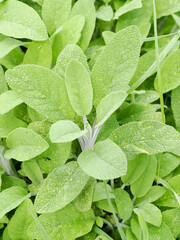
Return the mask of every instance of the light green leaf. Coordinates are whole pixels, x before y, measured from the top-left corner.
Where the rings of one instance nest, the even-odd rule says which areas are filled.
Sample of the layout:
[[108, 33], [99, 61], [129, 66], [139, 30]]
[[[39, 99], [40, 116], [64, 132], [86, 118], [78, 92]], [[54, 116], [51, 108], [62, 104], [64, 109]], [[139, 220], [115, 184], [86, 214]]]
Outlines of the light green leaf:
[[30, 161], [23, 162], [22, 165], [22, 169], [23, 171], [26, 175], [32, 182], [32, 183], [37, 184], [37, 185], [42, 183], [43, 179], [43, 176], [40, 168], [38, 163], [34, 160], [28, 160]]
[[106, 44], [110, 41], [113, 36], [114, 38], [115, 33], [111, 31], [106, 31], [102, 32], [102, 35], [104, 40]]
[[34, 64], [49, 68], [51, 68], [52, 54], [52, 50], [50, 41], [48, 38], [48, 40], [41, 42], [32, 42], [29, 46], [28, 44], [28, 48], [26, 52], [23, 60], [23, 64]]
[[131, 184], [131, 191], [133, 194], [135, 196], [139, 198], [145, 195], [149, 190], [150, 189], [155, 178], [156, 171], [157, 165], [157, 161], [155, 157], [156, 156], [148, 156], [148, 162], [145, 169], [143, 173], [136, 181]]
[[178, 15], [174, 14], [172, 14], [172, 16], [174, 19], [177, 25], [180, 27], [180, 17]]
[[86, 184], [89, 178], [78, 166], [77, 162], [72, 162], [62, 167], [54, 169], [54, 171], [48, 175], [48, 176], [40, 190], [35, 200], [35, 207], [38, 213], [41, 213], [54, 212], [64, 207], [74, 200], [80, 193], [82, 191]]
[[126, 236], [127, 240], [137, 240], [137, 239], [133, 233], [132, 233], [131, 229], [127, 229], [126, 232]]
[[1, 94], [7, 91], [8, 89], [5, 78], [4, 72], [2, 67], [0, 64], [0, 94]]
[[6, 138], [9, 133], [14, 129], [20, 127], [26, 127], [27, 125], [27, 124], [19, 119], [12, 116], [0, 116], [0, 138]]
[[36, 213], [32, 202], [28, 199], [24, 201], [23, 201], [19, 207], [17, 209], [10, 221], [8, 225], [8, 232], [10, 237], [15, 240], [17, 239], [21, 239], [32, 240], [32, 238], [30, 237], [28, 237], [27, 233], [29, 226], [34, 220], [29, 212], [30, 210], [36, 217]]
[[146, 223], [143, 216], [141, 212], [139, 212], [138, 215], [138, 220], [141, 228], [143, 240], [149, 240], [148, 233], [148, 231]]
[[160, 227], [158, 227], [151, 225], [148, 226], [149, 236], [149, 240], [156, 240], [154, 239], [159, 240], [174, 240], [174, 238], [169, 228], [166, 224], [167, 223], [163, 222], [162, 223]]
[[11, 88], [23, 99], [25, 103], [34, 109], [44, 117], [49, 119], [49, 121], [55, 122], [61, 119], [66, 119], [65, 115], [71, 118], [74, 116], [74, 111], [73, 111], [69, 101], [65, 85], [64, 80], [61, 78], [51, 70], [40, 66], [32, 65], [21, 65], [11, 70], [6, 71], [6, 79]]
[[138, 63], [140, 47], [140, 38], [138, 28], [135, 26], [131, 26], [119, 32], [110, 40], [101, 53], [96, 62], [92, 70], [91, 76], [94, 94], [94, 104], [97, 106], [99, 103], [108, 93], [116, 91], [126, 91], [128, 88], [128, 84], [134, 73], [136, 69]]
[[180, 11], [180, 4], [179, 0], [170, 0], [172, 1], [166, 0], [156, 0], [156, 5], [157, 17], [159, 18], [163, 16], [167, 16], [173, 13], [178, 12]]
[[124, 154], [121, 149], [115, 143], [108, 139], [107, 140], [99, 142], [95, 145], [94, 149], [92, 150], [89, 149], [84, 151], [80, 154], [78, 158], [78, 162], [83, 171], [88, 174], [88, 175], [97, 179], [105, 180], [117, 178], [126, 174], [127, 166], [126, 158]]
[[135, 97], [135, 102], [138, 103], [143, 103], [143, 104], [147, 103], [151, 103], [159, 99], [159, 93], [157, 91], [151, 90], [147, 90], [145, 93], [137, 95], [136, 99]]
[[76, 15], [78, 16], [75, 16], [68, 21], [62, 26], [63, 28], [61, 32], [57, 34], [54, 40], [52, 49], [53, 53], [53, 65], [55, 65], [57, 58], [60, 52], [69, 44], [76, 44], [79, 40], [81, 36], [81, 32], [83, 28], [85, 23], [85, 19], [84, 16], [80, 15]]
[[71, 13], [71, 17], [73, 17], [77, 15], [83, 15], [85, 18], [85, 23], [84, 27], [82, 31], [81, 37], [78, 43], [78, 45], [82, 48], [83, 52], [88, 46], [94, 31], [96, 18], [95, 7], [92, 1], [93, 0], [78, 0], [74, 5]]
[[58, 27], [59, 27], [65, 23], [68, 19], [70, 14], [71, 8], [71, 0], [65, 0], [67, 1], [61, 0], [57, 0], [53, 1], [49, 0], [45, 0], [43, 1], [42, 12], [42, 16], [43, 20], [46, 25], [48, 31], [50, 35], [52, 35]]
[[159, 176], [162, 178], [163, 178], [171, 173], [174, 169], [178, 167], [180, 163], [180, 157], [174, 155], [169, 153], [166, 153], [162, 155], [160, 168], [160, 172]]
[[[140, 31], [142, 37], [146, 37], [148, 34], [151, 26], [151, 22], [150, 22], [152, 15], [152, 1], [146, 0], [142, 0], [142, 7], [140, 8], [138, 8], [126, 13], [119, 17], [119, 20], [117, 21], [116, 28], [116, 32], [117, 32], [122, 29], [131, 25], [135, 25], [139, 27], [139, 31]], [[128, 1], [129, 4], [135, 3], [137, 1], [133, 0], [135, 1]], [[128, 6], [128, 4], [125, 5]]]
[[155, 226], [160, 227], [162, 220], [162, 215], [160, 209], [155, 206], [155, 205], [149, 203], [146, 203], [142, 204], [137, 208], [134, 209], [134, 212], [138, 214], [138, 213], [142, 213], [143, 216], [145, 221]]
[[104, 6], [100, 6], [97, 11], [96, 13], [96, 17], [99, 19], [103, 20], [104, 21], [111, 21], [113, 17], [113, 10], [111, 6], [110, 5], [106, 5]]
[[143, 121], [139, 122], [132, 122], [119, 127], [111, 134], [110, 139], [112, 140], [122, 148], [127, 154], [132, 153], [140, 153], [155, 154], [159, 152], [164, 152], [174, 148], [180, 145], [180, 136], [178, 132], [172, 127], [159, 122], [153, 121]]
[[26, 191], [27, 189], [27, 183], [22, 179], [18, 178], [14, 176], [9, 176], [3, 175], [2, 178], [2, 182], [1, 191], [6, 190], [4, 189], [10, 188], [16, 186], [18, 186], [24, 188]]
[[14, 49], [4, 57], [0, 59], [0, 64], [4, 66], [5, 68], [10, 69], [11, 69], [18, 65], [22, 63], [24, 55], [24, 54], [20, 48], [19, 47]]
[[65, 81], [69, 98], [72, 106], [74, 110], [79, 116], [88, 115], [92, 109], [93, 91], [91, 83], [91, 80], [88, 72], [83, 65], [75, 60], [72, 60], [68, 65], [66, 70]]
[[136, 205], [146, 202], [153, 202], [160, 198], [166, 191], [167, 190], [163, 187], [159, 186], [152, 186], [148, 192], [142, 197], [141, 198], [137, 198], [135, 202]]
[[0, 95], [0, 107], [1, 105], [0, 111], [0, 115], [2, 115], [8, 112], [18, 105], [22, 103], [23, 101], [18, 95], [17, 93], [11, 90], [5, 92]]
[[117, 206], [118, 212], [120, 216], [124, 221], [128, 220], [131, 216], [133, 208], [133, 204], [131, 199], [128, 193], [124, 190], [120, 188], [116, 188], [114, 191], [115, 197], [115, 201]]
[[82, 212], [86, 212], [90, 210], [91, 209], [92, 201], [93, 194], [95, 185], [96, 184], [96, 180], [92, 178], [90, 178], [87, 183], [83, 190], [82, 191], [76, 198], [73, 202], [73, 204], [78, 210]]
[[11, 38], [4, 36], [0, 34], [0, 58], [3, 58], [5, 56], [15, 48], [22, 45], [23, 43], [21, 41]]
[[179, 109], [180, 103], [180, 85], [179, 87], [175, 89], [172, 91], [171, 100], [171, 106], [172, 108], [175, 121], [177, 130], [180, 131], [180, 107]]
[[23, 128], [17, 128], [10, 132], [10, 133], [7, 137], [6, 141], [9, 149], [5, 152], [5, 158], [9, 159], [13, 158], [19, 161], [25, 161], [35, 157], [39, 155], [43, 152], [48, 149], [49, 146], [47, 142], [39, 135], [33, 131], [29, 129]]
[[157, 76], [154, 83], [156, 91], [162, 91], [164, 93], [168, 92], [173, 89], [174, 89], [180, 85], [180, 61], [177, 61], [177, 59], [180, 59], [180, 50], [178, 50], [174, 52], [174, 53], [167, 57], [161, 67], [161, 90], [158, 84], [158, 80]]
[[69, 142], [74, 140], [84, 135], [87, 131], [88, 130], [82, 130], [73, 122], [69, 120], [60, 120], [52, 125], [50, 129], [50, 139], [52, 142], [53, 143], [60, 143]]
[[67, 67], [71, 60], [75, 60], [82, 64], [86, 69], [86, 70], [90, 72], [89, 69], [87, 62], [87, 59], [84, 53], [80, 47], [74, 44], [68, 44], [64, 49], [59, 55], [57, 59], [56, 65], [54, 69], [57, 74], [64, 79], [65, 79], [65, 72]]
[[[107, 199], [106, 191], [105, 190], [104, 183], [102, 182], [97, 182], [95, 186], [95, 188], [93, 194], [93, 202], [96, 202], [102, 200]], [[115, 198], [114, 194], [112, 194], [112, 190], [109, 184], [106, 183], [106, 185], [108, 192], [110, 198]]]
[[46, 40], [48, 37], [46, 29], [44, 24], [40, 17], [34, 9], [28, 6], [28, 5], [18, 1], [13, 0], [9, 0], [1, 3], [0, 8], [0, 33], [9, 36], [16, 38], [25, 38], [40, 41]]
[[179, 237], [178, 236], [180, 232], [180, 208], [176, 208], [178, 209], [171, 209], [163, 212], [162, 214], [163, 220], [165, 223], [170, 229], [175, 239]]
[[14, 186], [14, 187], [9, 188], [5, 190], [0, 193], [0, 217], [1, 219], [4, 215], [12, 210], [22, 203], [25, 199], [29, 198], [30, 196], [24, 188], [18, 186]]
[[117, 19], [122, 15], [135, 9], [143, 7], [142, 6], [141, 0], [134, 0], [130, 1], [125, 2], [125, 4], [116, 11], [115, 14], [114, 19]]
[[128, 163], [127, 167], [127, 171], [126, 175], [122, 177], [122, 181], [127, 185], [131, 184], [137, 180], [143, 173], [146, 167], [147, 167], [148, 161], [148, 155], [146, 154], [139, 154], [136, 158], [127, 162]]
[[97, 117], [97, 122], [98, 122], [97, 126], [101, 126], [120, 106], [124, 101], [126, 99], [127, 95], [125, 92], [121, 91], [116, 91], [118, 92], [112, 92], [105, 96], [98, 105], [96, 109]]
[[[39, 222], [45, 230], [48, 235], [49, 235], [50, 239], [57, 240], [73, 240], [77, 238], [90, 232], [94, 223], [95, 218], [92, 210], [85, 212], [84, 213], [79, 211], [71, 204], [68, 205], [62, 209], [53, 213], [42, 214], [38, 219]], [[40, 230], [38, 225], [34, 223], [32, 223], [29, 228], [28, 232], [30, 236], [34, 239], [40, 240], [44, 240], [44, 238]], [[71, 229], [70, 231], [70, 227], [71, 225]]]

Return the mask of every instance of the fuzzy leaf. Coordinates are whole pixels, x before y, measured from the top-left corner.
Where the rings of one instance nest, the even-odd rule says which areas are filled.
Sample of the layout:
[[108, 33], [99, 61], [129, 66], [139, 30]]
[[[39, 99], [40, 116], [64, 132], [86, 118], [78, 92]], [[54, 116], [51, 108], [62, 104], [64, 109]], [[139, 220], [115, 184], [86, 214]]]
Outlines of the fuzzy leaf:
[[3, 35], [10, 36], [16, 38], [25, 38], [40, 41], [46, 40], [48, 37], [45, 25], [44, 24], [40, 17], [34, 9], [23, 3], [19, 1], [11, 0], [7, 0], [9, 1], [5, 1], [0, 4], [0, 33], [5, 34]]
[[80, 137], [86, 133], [88, 131], [86, 130], [82, 130], [73, 122], [69, 120], [60, 120], [52, 125], [50, 129], [50, 139], [52, 142], [53, 143], [58, 143], [69, 142], [74, 140]]
[[4, 72], [2, 67], [0, 64], [0, 94], [1, 94], [7, 91], [8, 89], [5, 78]]
[[52, 173], [49, 174], [39, 192], [35, 200], [35, 207], [38, 213], [43, 213], [54, 212], [64, 207], [74, 200], [80, 193], [82, 191], [86, 184], [89, 178], [78, 166], [77, 162], [72, 162], [62, 167], [54, 169]]
[[23, 171], [26, 175], [32, 182], [32, 183], [37, 184], [37, 185], [42, 183], [43, 179], [43, 177], [39, 164], [34, 160], [28, 160], [30, 161], [26, 161], [22, 163], [22, 169]]
[[30, 202], [32, 201], [28, 199], [24, 201], [23, 202], [17, 209], [15, 213], [11, 219], [8, 225], [8, 232], [10, 237], [15, 240], [17, 239], [21, 239], [32, 240], [32, 238], [28, 237], [27, 231], [28, 231], [29, 226], [34, 220], [32, 216], [29, 212], [29, 211], [35, 215], [36, 217], [36, 213], [32, 202]]
[[[161, 67], [161, 90], [164, 93], [168, 92], [173, 89], [174, 89], [180, 85], [180, 61], [177, 61], [177, 59], [180, 59], [180, 50], [178, 50], [166, 58]], [[160, 91], [159, 85], [158, 83], [158, 79], [157, 76], [154, 83], [155, 85], [155, 89], [158, 91]]]
[[96, 13], [96, 17], [99, 19], [103, 20], [104, 21], [111, 21], [113, 17], [113, 10], [111, 6], [107, 5], [108, 6], [103, 6], [99, 7]]
[[33, 131], [29, 129], [23, 128], [17, 128], [10, 132], [10, 133], [7, 137], [6, 141], [9, 149], [5, 152], [5, 158], [9, 159], [13, 158], [19, 161], [25, 161], [35, 157], [39, 155], [43, 152], [48, 149], [49, 146], [47, 142], [39, 135]]
[[[48, 234], [50, 239], [57, 240], [73, 240], [81, 236], [86, 234], [91, 231], [95, 218], [92, 210], [85, 212], [84, 213], [79, 211], [71, 204], [68, 205], [62, 209], [53, 213], [50, 213], [42, 214], [38, 219], [39, 222], [45, 230], [47, 234]], [[40, 240], [44, 240], [44, 238], [40, 230], [38, 225], [34, 223], [33, 222], [30, 226], [28, 231], [30, 236], [34, 239]], [[70, 231], [70, 227], [71, 225], [71, 229]]]
[[0, 116], [0, 138], [4, 138], [7, 137], [7, 136], [10, 132], [16, 128], [22, 127], [26, 127], [27, 125], [27, 124], [19, 119], [12, 116]]
[[74, 5], [71, 13], [71, 17], [73, 17], [77, 15], [83, 15], [85, 18], [85, 24], [81, 34], [81, 37], [78, 43], [78, 45], [82, 48], [83, 52], [88, 46], [94, 31], [96, 18], [95, 9], [95, 7], [92, 1], [93, 0], [78, 0]]
[[159, 122], [153, 121], [142, 121], [140, 122], [132, 122], [119, 127], [111, 134], [110, 139], [114, 141], [117, 144], [127, 153], [138, 153], [155, 154], [159, 152], [164, 152], [174, 148], [180, 145], [180, 136], [178, 132], [172, 127]]
[[11, 90], [5, 92], [0, 95], [0, 103], [1, 107], [0, 110], [0, 115], [2, 115], [8, 112], [14, 108], [15, 107], [22, 103], [23, 101], [18, 95], [17, 93]]
[[117, 178], [126, 174], [127, 166], [126, 158], [124, 154], [121, 149], [115, 143], [108, 139], [107, 140], [99, 142], [95, 145], [94, 149], [92, 150], [89, 149], [84, 151], [80, 154], [78, 158], [78, 162], [83, 171], [88, 174], [88, 175], [97, 179], [105, 180]]
[[160, 18], [160, 17], [169, 15], [176, 12], [180, 11], [180, 4], [179, 0], [170, 0], [172, 1], [166, 0], [156, 0], [156, 5], [157, 17]]
[[79, 40], [81, 36], [81, 32], [83, 28], [85, 23], [85, 19], [84, 16], [80, 15], [76, 15], [78, 16], [75, 16], [68, 21], [62, 26], [63, 28], [55, 37], [53, 44], [52, 50], [53, 52], [53, 65], [55, 65], [57, 58], [61, 51], [69, 44], [76, 44]]
[[45, 0], [43, 1], [42, 12], [42, 16], [43, 20], [46, 25], [48, 31], [50, 35], [52, 35], [58, 27], [59, 27], [65, 23], [68, 19], [70, 14], [71, 8], [71, 0], [65, 0], [67, 1], [61, 0], [57, 0], [53, 1], [49, 0]]
[[0, 193], [0, 217], [1, 219], [4, 215], [12, 210], [22, 203], [25, 199], [29, 198], [30, 196], [24, 188], [18, 186], [14, 186], [14, 187], [9, 188], [5, 190]]
[[65, 82], [67, 89], [68, 95], [72, 106], [74, 110], [79, 116], [88, 115], [92, 109], [93, 91], [89, 74], [82, 64], [74, 60], [72, 60], [68, 65], [66, 71]]
[[32, 65], [21, 65], [11, 70], [6, 71], [6, 78], [8, 83], [13, 90], [18, 93], [18, 94], [24, 101], [28, 105], [34, 109], [44, 117], [49, 119], [49, 121], [55, 122], [61, 119], [65, 119], [65, 116], [73, 117], [74, 113], [70, 104], [67, 93], [65, 85], [64, 80], [62, 79], [56, 74], [51, 70], [40, 66]]
[[180, 107], [179, 109], [180, 103], [180, 85], [179, 87], [173, 90], [172, 93], [171, 100], [171, 104], [172, 108], [175, 121], [177, 130], [180, 131]]
[[122, 91], [117, 91], [119, 92], [112, 92], [105, 96], [98, 105], [96, 109], [97, 116], [97, 120], [98, 122], [97, 126], [101, 126], [120, 106], [124, 101], [126, 99], [127, 95], [126, 93]]
[[94, 94], [94, 104], [97, 106], [102, 99], [109, 93], [115, 91], [126, 91], [128, 88], [128, 84], [134, 73], [136, 69], [138, 63], [140, 47], [140, 38], [138, 28], [135, 26], [131, 26], [119, 32], [110, 40], [101, 53], [96, 62], [93, 68], [91, 76]]

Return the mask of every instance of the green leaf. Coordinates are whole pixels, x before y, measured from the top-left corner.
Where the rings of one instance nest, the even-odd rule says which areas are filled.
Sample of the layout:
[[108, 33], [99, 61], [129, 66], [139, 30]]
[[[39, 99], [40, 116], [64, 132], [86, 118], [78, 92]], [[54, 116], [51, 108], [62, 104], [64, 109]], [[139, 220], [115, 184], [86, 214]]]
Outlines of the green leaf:
[[110, 31], [106, 31], [102, 32], [102, 35], [104, 40], [106, 44], [110, 41], [113, 36], [114, 38], [115, 33]]
[[80, 15], [76, 15], [78, 16], [75, 16], [65, 23], [62, 27], [63, 27], [62, 31], [56, 35], [54, 40], [52, 49], [53, 53], [53, 65], [55, 65], [57, 58], [60, 52], [69, 44], [76, 44], [79, 40], [81, 36], [81, 32], [83, 28], [85, 23], [85, 19], [84, 16]]
[[122, 177], [122, 182], [123, 180], [124, 184], [129, 185], [133, 183], [143, 174], [145, 169], [146, 169], [148, 162], [148, 155], [144, 154], [139, 154], [136, 158], [127, 162], [128, 163], [127, 167], [127, 171], [126, 175]]
[[143, 216], [145, 221], [155, 226], [160, 227], [162, 220], [162, 215], [160, 209], [155, 206], [155, 205], [149, 203], [146, 203], [142, 204], [137, 208], [134, 209], [134, 212], [138, 214], [138, 213], [142, 213]]
[[24, 188], [26, 191], [27, 189], [27, 183], [22, 179], [12, 176], [8, 176], [4, 175], [4, 177], [2, 174], [2, 182], [1, 191], [6, 190], [4, 189], [10, 188], [16, 186], [18, 186]]
[[5, 68], [10, 69], [11, 69], [18, 65], [22, 63], [24, 55], [24, 54], [20, 48], [19, 47], [13, 50], [4, 57], [0, 59], [0, 64], [4, 66]]
[[40, 168], [38, 163], [34, 160], [28, 160], [30, 161], [23, 162], [22, 165], [22, 169], [23, 171], [26, 175], [32, 182], [32, 183], [37, 184], [37, 185], [42, 183], [43, 179], [43, 176]]
[[164, 152], [174, 148], [180, 145], [180, 136], [178, 132], [172, 127], [159, 122], [153, 121], [142, 121], [140, 122], [132, 122], [119, 127], [111, 134], [110, 139], [112, 140], [123, 149], [126, 153], [130, 154], [135, 153], [140, 153], [155, 154], [159, 152]]
[[28, 199], [24, 201], [21, 204], [17, 209], [15, 213], [11, 219], [8, 225], [8, 230], [9, 236], [13, 239], [23, 239], [32, 240], [32, 238], [28, 237], [27, 231], [28, 231], [29, 226], [34, 220], [29, 212], [30, 210], [36, 217], [36, 213], [32, 202], [30, 202], [32, 201]]
[[178, 12], [180, 11], [180, 2], [177, 0], [171, 0], [173, 1], [165, 0], [156, 0], [156, 5], [157, 17], [159, 18], [163, 16], [167, 16], [173, 13]]
[[71, 60], [75, 60], [82, 64], [86, 69], [89, 73], [89, 68], [87, 63], [87, 59], [84, 53], [80, 47], [74, 44], [68, 44], [64, 49], [59, 55], [57, 59], [56, 65], [54, 69], [57, 74], [64, 79], [65, 79], [65, 72], [67, 67]]
[[163, 178], [171, 173], [174, 169], [178, 167], [180, 163], [180, 157], [174, 155], [169, 153], [166, 153], [162, 155], [160, 168], [160, 172], [159, 176], [162, 178]]
[[97, 117], [97, 123], [98, 121], [97, 127], [103, 125], [104, 122], [117, 110], [124, 101], [126, 99], [127, 95], [125, 92], [121, 91], [116, 91], [118, 92], [112, 92], [105, 96], [98, 105], [96, 109]]
[[[95, 218], [92, 210], [85, 212], [84, 213], [79, 211], [71, 204], [68, 205], [62, 209], [53, 213], [49, 213], [43, 214], [38, 218], [39, 223], [40, 223], [47, 233], [49, 235], [50, 239], [57, 240], [61, 239], [62, 240], [72, 240], [76, 239], [76, 238], [86, 234], [91, 231]], [[28, 232], [29, 234], [33, 239], [42, 240], [44, 239], [38, 225], [34, 223], [32, 223], [29, 228]], [[70, 225], [71, 227], [71, 232], [70, 229]]]
[[8, 54], [10, 52], [17, 47], [22, 45], [23, 43], [21, 41], [11, 38], [4, 36], [0, 34], [0, 58], [2, 58]]
[[[105, 190], [104, 183], [102, 182], [97, 182], [95, 186], [95, 188], [93, 194], [93, 202], [96, 202], [102, 200], [107, 199], [106, 191]], [[109, 184], [106, 183], [106, 185], [108, 192], [110, 198], [115, 198], [114, 194], [112, 194], [112, 190]]]
[[178, 15], [174, 14], [172, 14], [172, 16], [174, 19], [177, 25], [180, 27], [180, 17]]
[[2, 218], [5, 214], [9, 212], [15, 208], [19, 205], [26, 199], [30, 197], [30, 194], [27, 194], [27, 191], [23, 188], [18, 186], [14, 186], [14, 187], [9, 188], [5, 190], [0, 193], [0, 218]]
[[158, 227], [151, 225], [148, 226], [149, 236], [149, 240], [163, 240], [161, 239], [166, 240], [174, 240], [174, 238], [169, 228], [165, 223], [166, 222], [162, 222], [161, 226], [159, 227]]
[[84, 135], [87, 131], [88, 130], [82, 130], [73, 122], [69, 120], [60, 120], [52, 125], [50, 129], [50, 139], [52, 142], [53, 143], [60, 143], [69, 142], [74, 140]]
[[50, 35], [52, 35], [58, 27], [59, 27], [65, 23], [68, 19], [70, 14], [71, 8], [71, 0], [65, 0], [67, 1], [59, 0], [52, 1], [50, 0], [45, 0], [43, 1], [42, 12], [42, 16], [43, 20], [46, 25], [48, 31]]
[[48, 40], [41, 42], [32, 42], [32, 43], [28, 45], [28, 48], [26, 52], [23, 60], [23, 64], [34, 64], [49, 68], [51, 67], [52, 55], [52, 50], [50, 41], [48, 38]]
[[68, 95], [72, 106], [74, 110], [79, 116], [88, 115], [92, 109], [93, 91], [91, 83], [91, 80], [88, 72], [83, 65], [75, 60], [72, 60], [68, 65], [66, 71], [65, 82], [67, 89]]
[[[119, 17], [119, 20], [117, 21], [116, 28], [116, 32], [117, 32], [122, 29], [131, 25], [135, 25], [138, 26], [139, 29], [142, 37], [146, 37], [148, 34], [151, 26], [151, 22], [150, 22], [152, 15], [152, 1], [146, 0], [142, 0], [142, 7], [140, 8], [138, 8], [126, 13]], [[129, 4], [135, 3], [135, 1], [128, 1]], [[128, 4], [125, 5], [128, 6]]]
[[89, 149], [84, 151], [80, 154], [78, 158], [78, 162], [83, 171], [88, 174], [88, 175], [97, 179], [104, 180], [113, 179], [125, 175], [127, 169], [127, 165], [126, 158], [124, 154], [121, 149], [115, 143], [108, 139], [107, 140], [99, 142], [95, 145], [94, 149], [92, 150]]
[[126, 236], [127, 240], [137, 240], [137, 239], [130, 229], [127, 229], [126, 232]]
[[96, 62], [92, 70], [91, 78], [92, 80], [94, 95], [94, 104], [97, 106], [102, 99], [109, 93], [115, 91], [126, 91], [128, 88], [128, 84], [134, 73], [136, 69], [138, 63], [140, 47], [140, 38], [138, 28], [135, 26], [131, 26], [119, 32], [110, 40], [101, 53]]
[[5, 92], [0, 95], [0, 104], [1, 106], [0, 111], [0, 115], [2, 115], [8, 112], [18, 105], [22, 103], [23, 101], [18, 95], [17, 93], [11, 90]]
[[138, 215], [138, 219], [141, 229], [141, 231], [142, 235], [141, 235], [143, 238], [143, 240], [149, 240], [148, 233], [148, 231], [146, 223], [143, 216], [141, 212], [139, 212]]
[[35, 207], [38, 213], [42, 213], [53, 212], [58, 210], [64, 207], [74, 200], [80, 193], [82, 191], [86, 184], [89, 178], [78, 166], [77, 162], [73, 162], [71, 163], [66, 165], [62, 167], [54, 169], [52, 173], [49, 174], [39, 192], [35, 200]]
[[27, 124], [19, 119], [12, 116], [0, 116], [0, 138], [6, 138], [9, 133], [16, 128], [21, 127], [26, 127], [27, 125]]
[[148, 192], [142, 197], [141, 198], [137, 198], [135, 202], [136, 205], [146, 202], [153, 202], [160, 198], [166, 191], [167, 190], [163, 187], [157, 186], [152, 186]]
[[174, 53], [167, 57], [161, 67], [161, 90], [160, 90], [160, 86], [158, 84], [158, 78], [156, 77], [154, 84], [155, 85], [155, 89], [158, 91], [162, 91], [162, 93], [164, 93], [168, 92], [173, 89], [174, 89], [180, 85], [180, 61], [177, 61], [177, 59], [180, 59], [180, 50], [178, 50], [174, 52]]
[[0, 64], [0, 94], [1, 94], [7, 91], [8, 89], [5, 78], [4, 72], [2, 67]]
[[179, 107], [180, 101], [180, 85], [179, 87], [175, 89], [172, 91], [171, 100], [171, 104], [172, 108], [175, 121], [177, 130], [179, 130], [180, 132], [180, 111]]
[[82, 212], [86, 212], [90, 210], [91, 209], [92, 201], [93, 194], [95, 185], [96, 184], [96, 180], [92, 178], [90, 178], [87, 183], [83, 190], [82, 191], [76, 198], [73, 202], [73, 204], [78, 210]]
[[131, 199], [128, 193], [124, 190], [120, 188], [116, 188], [114, 191], [115, 196], [115, 200], [118, 211], [118, 212], [120, 216], [124, 221], [128, 220], [131, 216], [133, 208], [133, 204]]
[[155, 177], [157, 165], [157, 161], [155, 157], [156, 156], [148, 156], [148, 162], [145, 169], [143, 173], [136, 181], [131, 184], [131, 192], [132, 192], [134, 196], [138, 197], [138, 198], [143, 196], [148, 192], [151, 187]]
[[111, 6], [107, 5], [103, 6], [100, 6], [97, 11], [96, 13], [96, 17], [99, 19], [103, 20], [104, 21], [111, 21], [113, 17], [113, 10]]
[[71, 13], [71, 17], [73, 17], [77, 15], [83, 15], [85, 18], [85, 24], [81, 34], [81, 37], [78, 43], [78, 45], [82, 48], [83, 52], [88, 46], [94, 31], [96, 18], [95, 7], [92, 1], [93, 0], [78, 0], [74, 5]]
[[72, 118], [75, 115], [70, 104], [67, 93], [65, 85], [64, 80], [61, 78], [51, 70], [40, 66], [32, 65], [21, 65], [11, 70], [6, 71], [6, 78], [8, 83], [13, 90], [18, 93], [18, 94], [24, 101], [28, 105], [34, 109], [44, 117], [49, 119], [49, 121], [55, 122], [62, 119], [66, 118], [65, 116]]
[[5, 1], [0, 4], [0, 33], [9, 36], [16, 38], [25, 38], [40, 41], [46, 40], [48, 37], [46, 29], [44, 24], [40, 17], [35, 10], [28, 6], [28, 5], [18, 1], [12, 0], [7, 0], [9, 1]]
[[118, 9], [115, 13], [114, 19], [117, 19], [122, 15], [128, 12], [138, 8], [141, 8], [142, 6], [141, 0], [133, 0], [131, 1], [127, 1], [123, 6]]
[[180, 232], [180, 208], [176, 208], [178, 209], [171, 209], [163, 212], [162, 214], [163, 220], [165, 223], [170, 229], [175, 239], [179, 237], [178, 236]]
[[17, 128], [10, 132], [10, 133], [7, 137], [6, 141], [9, 149], [5, 152], [5, 158], [9, 159], [13, 158], [19, 161], [25, 161], [35, 157], [39, 155], [49, 148], [49, 146], [47, 142], [39, 135], [33, 131], [29, 129], [23, 128]]
[[159, 93], [157, 91], [151, 90], [147, 90], [145, 93], [137, 95], [136, 99], [135, 97], [135, 102], [139, 104], [141, 103], [145, 104], [146, 103], [151, 103], [159, 99]]

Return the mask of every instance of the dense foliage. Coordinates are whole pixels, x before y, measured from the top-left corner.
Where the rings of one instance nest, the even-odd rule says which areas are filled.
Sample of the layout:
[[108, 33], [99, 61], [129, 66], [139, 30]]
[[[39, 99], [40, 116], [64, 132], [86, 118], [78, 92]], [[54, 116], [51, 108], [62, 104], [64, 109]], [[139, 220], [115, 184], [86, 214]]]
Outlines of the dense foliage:
[[23, 0], [0, 0], [0, 239], [7, 240], [76, 240], [174, 240], [180, 238], [180, 75], [180, 0]]

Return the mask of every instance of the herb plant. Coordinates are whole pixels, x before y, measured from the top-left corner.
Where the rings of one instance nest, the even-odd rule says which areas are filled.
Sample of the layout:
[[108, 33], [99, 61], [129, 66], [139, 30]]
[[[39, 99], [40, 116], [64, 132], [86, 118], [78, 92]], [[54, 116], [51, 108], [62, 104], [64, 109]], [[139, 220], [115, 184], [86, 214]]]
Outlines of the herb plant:
[[180, 166], [180, 52], [179, 45], [180, 29], [180, 1], [148, 0], [31, 0], [0, 0], [0, 207], [0, 239], [7, 240], [114, 240], [171, 240], [180, 239]]

